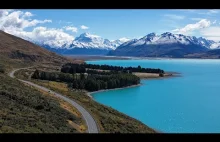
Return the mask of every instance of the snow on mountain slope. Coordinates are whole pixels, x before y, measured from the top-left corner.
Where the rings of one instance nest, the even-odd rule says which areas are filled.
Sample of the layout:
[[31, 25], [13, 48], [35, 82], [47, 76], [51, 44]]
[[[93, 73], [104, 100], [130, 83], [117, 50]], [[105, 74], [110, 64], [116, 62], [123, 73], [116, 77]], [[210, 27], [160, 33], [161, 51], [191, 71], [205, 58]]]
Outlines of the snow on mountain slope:
[[211, 44], [212, 45], [208, 48], [213, 49], [220, 49], [220, 42], [218, 42]]
[[220, 47], [220, 43], [218, 42], [214, 42], [214, 41], [203, 38], [204, 37], [197, 38], [194, 36], [187, 36], [180, 34], [173, 34], [169, 32], [167, 32], [160, 35], [156, 35], [156, 33], [151, 33], [147, 35], [142, 38], [138, 39], [134, 39], [124, 43], [119, 46], [138, 46], [151, 44], [154, 45], [174, 44], [181, 44], [185, 45], [194, 44], [203, 46], [209, 49], [215, 49]]
[[218, 47], [220, 44], [219, 43], [212, 40], [209, 40], [202, 37], [199, 37], [198, 39], [201, 45], [202, 45], [210, 49], [214, 49]]
[[79, 36], [80, 37], [75, 38], [75, 39], [70, 46], [69, 49], [74, 48], [88, 48], [92, 49], [92, 48], [96, 49], [113, 50], [118, 46], [124, 42], [122, 40], [118, 40], [110, 41], [108, 39], [104, 39], [99, 36], [90, 34], [88, 33], [84, 33]]
[[117, 47], [129, 39], [124, 38], [116, 40], [111, 41], [107, 39], [104, 39], [99, 36], [90, 34], [91, 33], [84, 33], [77, 37], [71, 42], [73, 43], [67, 43], [63, 44], [60, 46], [56, 46], [50, 43], [48, 44], [49, 43], [34, 42], [44, 47], [46, 46], [51, 48], [60, 49], [65, 49], [69, 50], [75, 48], [95, 49], [106, 50], [113, 50]]

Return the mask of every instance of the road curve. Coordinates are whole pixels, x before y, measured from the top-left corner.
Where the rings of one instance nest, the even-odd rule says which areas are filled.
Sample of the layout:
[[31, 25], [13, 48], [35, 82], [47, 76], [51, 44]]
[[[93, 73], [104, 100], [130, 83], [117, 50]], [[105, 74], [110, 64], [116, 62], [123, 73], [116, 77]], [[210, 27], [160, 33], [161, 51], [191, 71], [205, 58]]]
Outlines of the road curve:
[[[81, 113], [83, 117], [86, 122], [88, 129], [88, 133], [98, 133], [98, 127], [94, 119], [87, 110], [86, 110], [80, 105], [74, 101], [70, 99], [69, 98], [62, 95], [51, 90], [39, 85], [35, 84], [31, 82], [19, 79], [18, 80], [22, 82], [23, 82], [40, 89], [51, 93], [60, 98], [63, 99], [63, 100], [68, 102], [76, 108], [77, 108], [80, 113]], [[14, 73], [19, 70], [22, 69], [28, 69], [26, 68], [18, 68], [20, 69], [16, 69], [10, 72], [9, 75], [11, 78], [15, 78]], [[29, 68], [31, 68], [30, 66]]]

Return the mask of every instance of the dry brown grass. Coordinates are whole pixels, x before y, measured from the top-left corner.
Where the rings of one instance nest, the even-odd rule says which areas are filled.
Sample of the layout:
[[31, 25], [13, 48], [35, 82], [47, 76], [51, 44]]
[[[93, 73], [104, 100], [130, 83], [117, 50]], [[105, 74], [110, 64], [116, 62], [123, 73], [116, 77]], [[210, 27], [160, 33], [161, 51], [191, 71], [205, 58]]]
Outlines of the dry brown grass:
[[153, 73], [145, 73], [133, 72], [133, 74], [141, 78], [159, 78], [159, 74]]
[[79, 113], [79, 111], [70, 104], [62, 100], [58, 100], [60, 101], [60, 106], [70, 112], [78, 117], [82, 117], [81, 113]]
[[[146, 78], [144, 79], [151, 78], [163, 78], [158, 75], [160, 74], [154, 73], [144, 73], [134, 72], [132, 73], [140, 78]], [[166, 73], [165, 72], [164, 77], [172, 76], [172, 74], [168, 73]]]
[[71, 120], [67, 120], [69, 124], [79, 132], [81, 133], [85, 133], [86, 129], [87, 128], [83, 125], [78, 125], [72, 121]]

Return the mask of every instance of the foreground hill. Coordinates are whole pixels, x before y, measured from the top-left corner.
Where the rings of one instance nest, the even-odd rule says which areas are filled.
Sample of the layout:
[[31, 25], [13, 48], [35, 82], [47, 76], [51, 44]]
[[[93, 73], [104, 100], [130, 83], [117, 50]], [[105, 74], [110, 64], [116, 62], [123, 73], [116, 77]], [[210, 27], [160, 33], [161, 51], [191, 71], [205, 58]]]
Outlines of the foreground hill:
[[67, 62], [71, 62], [71, 60], [57, 54], [49, 51], [41, 47], [30, 42], [20, 38], [6, 33], [2, 31], [0, 31], [0, 59], [1, 57], [0, 63], [5, 65], [10, 66], [30, 65], [46, 63], [49, 64], [47, 63], [59, 64]]
[[[1, 77], [0, 86], [0, 133], [65, 133], [74, 133], [85, 132], [86, 127], [82, 118], [79, 112], [73, 107], [67, 103], [54, 97], [49, 95], [47, 92], [43, 92], [34, 88], [29, 87], [20, 82], [15, 79], [11, 78], [6, 74], [14, 68], [45, 64], [54, 66], [62, 64], [62, 62], [67, 62], [72, 61], [64, 57], [58, 55], [27, 41], [4, 32], [0, 30], [0, 79]], [[70, 124], [75, 124], [74, 127]]]

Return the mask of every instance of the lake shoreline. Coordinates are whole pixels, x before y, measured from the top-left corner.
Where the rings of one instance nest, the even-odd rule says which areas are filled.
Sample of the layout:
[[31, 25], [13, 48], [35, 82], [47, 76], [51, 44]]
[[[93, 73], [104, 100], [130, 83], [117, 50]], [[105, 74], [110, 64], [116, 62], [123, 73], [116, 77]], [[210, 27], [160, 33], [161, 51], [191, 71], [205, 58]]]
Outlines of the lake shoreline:
[[73, 59], [79, 59], [85, 61], [89, 61], [106, 60], [177, 60], [175, 59], [188, 60], [195, 59], [206, 60], [219, 59], [217, 58], [179, 58], [163, 57], [143, 57], [127, 56], [113, 56], [97, 55], [76, 55], [72, 54], [74, 55], [68, 54], [70, 55], [65, 54], [67, 55], [62, 55], [68, 57], [69, 57]]
[[141, 86], [142, 85], [140, 82], [140, 84], [128, 86], [120, 88], [108, 89], [104, 89], [96, 91], [90, 92], [86, 92], [86, 93], [89, 97], [93, 99], [92, 94], [103, 92], [105, 92], [113, 90], [118, 90], [130, 88]]
[[[138, 87], [144, 84], [140, 83], [140, 84], [128, 86], [126, 87], [120, 88], [108, 89], [96, 91], [90, 92], [86, 92], [86, 95], [90, 97], [92, 100], [97, 101], [95, 100], [94, 99], [92, 95], [92, 94], [96, 93], [105, 92], [113, 90], [118, 90], [125, 89], [129, 88]], [[157, 132], [155, 133], [163, 133], [163, 132], [157, 129], [151, 128], [155, 131]]]
[[[142, 85], [144, 84], [140, 83], [138, 84], [129, 86], [118, 88], [108, 89], [104, 89], [96, 91], [90, 92], [86, 91], [87, 96], [88, 96], [93, 99], [92, 94], [103, 92], [111, 91], [114, 90], [118, 90], [130, 88], [137, 87]], [[162, 77], [156, 77], [145, 78], [143, 77], [139, 79], [143, 80], [149, 80], [158, 79], [162, 79], [167, 78], [176, 77], [180, 76], [180, 73], [172, 72], [172, 74], [173, 75], [169, 75]], [[171, 73], [171, 72], [165, 72], [167, 73]]]
[[[144, 84], [141, 83], [140, 84], [128, 86], [120, 88], [108, 89], [96, 91], [90, 92], [86, 92], [87, 97], [88, 96], [95, 101], [95, 100], [92, 95], [96, 93], [107, 92], [107, 91], [118, 90], [125, 89], [129, 88], [138, 87]], [[174, 72], [167, 72], [165, 73], [170, 75], [168, 75], [163, 77], [159, 77], [145, 78], [139, 78], [145, 80], [146, 80], [161, 79], [175, 77], [181, 76], [180, 73]], [[151, 128], [153, 129], [158, 133], [165, 133], [157, 129]]]

